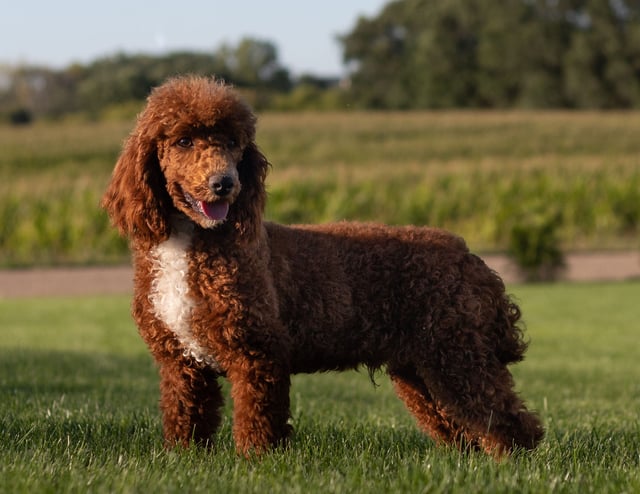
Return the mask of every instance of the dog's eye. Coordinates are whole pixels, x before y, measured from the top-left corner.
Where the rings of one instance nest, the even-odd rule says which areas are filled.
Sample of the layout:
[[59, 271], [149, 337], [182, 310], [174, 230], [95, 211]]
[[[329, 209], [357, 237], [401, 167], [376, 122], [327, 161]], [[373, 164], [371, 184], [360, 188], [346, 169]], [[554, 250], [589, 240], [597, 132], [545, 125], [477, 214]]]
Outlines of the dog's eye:
[[193, 143], [192, 139], [188, 137], [182, 137], [177, 141], [177, 145], [182, 148], [188, 148], [192, 147]]

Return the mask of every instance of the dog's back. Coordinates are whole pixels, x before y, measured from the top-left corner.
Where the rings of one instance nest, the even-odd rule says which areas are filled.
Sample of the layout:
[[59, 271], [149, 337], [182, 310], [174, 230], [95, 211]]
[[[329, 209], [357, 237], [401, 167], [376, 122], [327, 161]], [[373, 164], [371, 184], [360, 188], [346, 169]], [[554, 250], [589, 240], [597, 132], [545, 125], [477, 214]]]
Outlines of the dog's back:
[[[267, 223], [272, 262], [271, 270], [277, 290], [281, 318], [293, 338], [293, 371], [298, 372], [348, 368], [364, 365], [374, 368], [405, 357], [396, 354], [399, 349], [415, 348], [415, 352], [424, 352], [428, 341], [435, 333], [447, 331], [448, 320], [460, 321], [460, 313], [473, 310], [477, 314], [469, 316], [469, 330], [493, 331], [512, 332], [514, 321], [504, 320], [503, 328], [497, 328], [484, 319], [501, 317], [496, 313], [496, 306], [508, 306], [502, 282], [481, 260], [469, 252], [463, 240], [443, 230], [430, 228], [400, 227], [345, 222], [327, 225], [285, 227]], [[521, 352], [517, 344], [502, 352], [505, 361], [519, 360]], [[457, 313], [453, 318], [446, 314], [446, 309]], [[473, 309], [464, 306], [475, 303]], [[519, 335], [515, 334], [513, 341], [519, 340]]]

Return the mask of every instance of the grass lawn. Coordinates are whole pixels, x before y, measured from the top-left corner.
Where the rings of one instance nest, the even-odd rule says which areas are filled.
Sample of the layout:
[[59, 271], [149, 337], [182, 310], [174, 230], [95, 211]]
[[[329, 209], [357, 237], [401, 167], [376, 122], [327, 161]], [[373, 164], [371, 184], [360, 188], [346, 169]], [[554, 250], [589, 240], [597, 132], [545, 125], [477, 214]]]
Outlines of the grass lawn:
[[481, 454], [462, 455], [455, 451], [437, 447], [417, 430], [383, 374], [377, 376], [378, 387], [372, 386], [366, 372], [295, 377], [292, 389], [292, 413], [296, 434], [289, 449], [269, 454], [259, 460], [248, 461], [235, 455], [229, 418], [224, 421], [214, 452], [197, 449], [166, 451], [162, 447], [156, 370], [128, 315], [129, 299], [124, 297], [0, 300], [0, 492], [25, 493], [58, 492], [273, 492], [463, 492], [640, 492], [640, 382], [638, 301], [640, 297], [640, 282], [612, 284], [536, 285], [510, 287], [524, 309], [531, 345], [526, 361], [513, 368], [520, 391], [532, 407], [539, 410], [547, 427], [547, 437], [536, 452], [518, 454], [498, 464]]

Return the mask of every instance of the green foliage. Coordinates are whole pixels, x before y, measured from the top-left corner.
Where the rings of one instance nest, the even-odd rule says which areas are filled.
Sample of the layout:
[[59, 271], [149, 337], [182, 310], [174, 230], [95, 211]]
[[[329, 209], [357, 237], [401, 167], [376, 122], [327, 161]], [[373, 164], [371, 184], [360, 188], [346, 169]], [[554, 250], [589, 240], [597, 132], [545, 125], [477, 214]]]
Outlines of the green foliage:
[[96, 124], [70, 122], [66, 124], [46, 125], [37, 124], [29, 128], [16, 129], [5, 127], [0, 135], [1, 146], [4, 152], [0, 160], [0, 266], [27, 266], [37, 264], [77, 264], [120, 261], [126, 259], [126, 242], [116, 236], [105, 215], [99, 208], [99, 201], [120, 149], [121, 142], [130, 124], [108, 122]]
[[637, 62], [640, 57], [640, 8], [636, 2], [615, 2], [607, 0], [570, 1], [472, 0], [399, 0], [390, 3], [374, 18], [361, 18], [351, 32], [342, 37], [345, 61], [352, 66], [350, 98], [362, 107], [388, 109], [470, 107], [532, 107], [627, 108], [640, 106], [640, 67]]
[[564, 265], [564, 256], [561, 250], [558, 232], [562, 224], [562, 213], [558, 210], [549, 211], [541, 208], [537, 209], [535, 207], [513, 220], [509, 233], [507, 252], [515, 261], [518, 266], [523, 272], [527, 281], [547, 281], [555, 279], [559, 271]]
[[[268, 180], [267, 218], [285, 223], [348, 220], [439, 226], [464, 236], [473, 250], [508, 250], [513, 239], [516, 222], [526, 225], [529, 241], [551, 240], [561, 250], [590, 248], [637, 248], [640, 213], [640, 168], [638, 164], [640, 116], [632, 113], [328, 113], [264, 114], [259, 121], [258, 144], [274, 166]], [[119, 237], [98, 205], [131, 122], [110, 120], [99, 122], [38, 123], [27, 128], [2, 127], [0, 141], [0, 266], [127, 262], [127, 243]], [[532, 218], [552, 218], [554, 210], [562, 213], [562, 220], [549, 236]]]
[[106, 215], [98, 208], [101, 192], [95, 188], [87, 189], [85, 179], [70, 183], [67, 187], [51, 189], [43, 196], [37, 196], [27, 200], [5, 189], [0, 205], [0, 219], [5, 222], [0, 229], [0, 252], [2, 252], [2, 266], [21, 266], [59, 264], [84, 264], [88, 263], [122, 261], [127, 248], [126, 240], [116, 237]]
[[380, 109], [487, 108], [634, 108], [640, 107], [640, 4], [623, 0], [439, 0], [397, 0], [388, 2], [377, 16], [360, 18], [349, 32], [340, 36], [347, 75], [341, 82], [339, 74], [327, 79], [306, 75], [295, 79], [279, 60], [277, 47], [271, 41], [245, 37], [235, 45], [223, 44], [210, 52], [176, 52], [160, 56], [118, 53], [84, 65], [76, 64], [60, 70], [34, 66], [0, 67], [5, 84], [0, 89], [0, 117], [5, 118], [17, 108], [25, 109], [32, 117], [55, 119], [71, 114], [97, 119], [112, 108], [142, 103], [150, 89], [173, 75], [191, 73], [216, 76], [241, 88], [256, 108], [275, 110], [338, 110], [346, 108]]
[[614, 2], [599, 0], [589, 0], [585, 9], [589, 16], [588, 28], [580, 30], [572, 37], [569, 49], [566, 54], [567, 88], [572, 96], [575, 106], [580, 107], [616, 108], [623, 107], [637, 107], [640, 102], [640, 87], [638, 83], [638, 72], [637, 61], [639, 56], [638, 45], [634, 45], [640, 35], [640, 23], [638, 19], [638, 6], [634, 5], [630, 7], [626, 5], [616, 8]]
[[260, 460], [245, 460], [235, 454], [231, 432], [231, 402], [229, 398], [214, 449], [164, 450], [161, 437], [157, 372], [129, 317], [129, 297], [69, 298], [0, 301], [0, 325], [3, 329], [0, 351], [0, 466], [4, 491], [16, 493], [41, 492], [206, 492], [216, 490], [233, 493], [356, 492], [524, 492], [602, 493], [635, 492], [640, 488], [640, 423], [638, 419], [640, 370], [636, 362], [637, 313], [634, 309], [640, 290], [640, 283], [535, 285], [510, 287], [523, 309], [531, 345], [525, 361], [513, 367], [517, 385], [528, 404], [539, 411], [547, 429], [546, 438], [535, 453], [520, 453], [499, 463], [479, 454], [462, 455], [452, 449], [437, 447], [420, 432], [383, 374], [376, 375], [377, 387], [372, 386], [366, 373], [295, 375], [291, 391], [293, 424], [296, 432], [288, 449], [270, 453]]
[[637, 207], [640, 202], [640, 176], [635, 176], [629, 181], [622, 182], [616, 187], [612, 187], [609, 192], [610, 195], [609, 200], [613, 213], [619, 220], [618, 230], [620, 234], [637, 234], [640, 229], [640, 208]]
[[106, 110], [114, 106], [143, 102], [151, 89], [170, 77], [188, 73], [215, 76], [240, 87], [247, 87], [260, 94], [254, 103], [262, 105], [269, 101], [271, 92], [285, 93], [292, 87], [288, 71], [279, 63], [277, 48], [272, 43], [245, 37], [235, 46], [223, 45], [210, 53], [188, 52], [175, 52], [160, 56], [118, 54], [98, 59], [84, 66], [76, 64], [61, 70], [27, 66], [4, 71], [8, 84], [0, 89], [0, 114], [7, 113], [15, 107], [24, 108], [30, 115], [38, 117], [58, 118], [66, 114], [82, 113], [93, 118], [98, 118]]
[[273, 110], [280, 111], [330, 111], [344, 107], [344, 99], [343, 92], [338, 88], [325, 88], [312, 84], [297, 84], [293, 90], [285, 94], [276, 94], [269, 102], [268, 107]]

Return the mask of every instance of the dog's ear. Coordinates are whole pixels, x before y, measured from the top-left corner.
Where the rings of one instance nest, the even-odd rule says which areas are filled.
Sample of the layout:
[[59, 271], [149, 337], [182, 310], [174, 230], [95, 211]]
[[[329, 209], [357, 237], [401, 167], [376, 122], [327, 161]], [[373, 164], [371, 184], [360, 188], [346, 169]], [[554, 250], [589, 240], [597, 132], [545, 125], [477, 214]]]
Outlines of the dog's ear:
[[235, 204], [233, 221], [243, 237], [250, 239], [255, 238], [260, 232], [266, 201], [265, 179], [270, 165], [266, 158], [259, 150], [255, 143], [251, 142], [244, 151], [243, 157], [238, 166], [239, 177], [242, 187], [240, 194]]
[[170, 199], [166, 190], [166, 182], [160, 169], [157, 153], [157, 145], [152, 135], [143, 131], [144, 127], [139, 123], [136, 130], [128, 137], [114, 170], [111, 180], [103, 197], [101, 204], [110, 217], [113, 225], [117, 227], [121, 234], [132, 239], [156, 243], [168, 238], [169, 232], [168, 220]]

